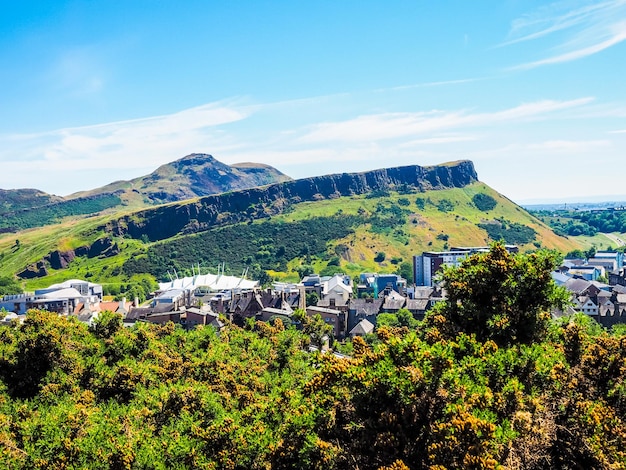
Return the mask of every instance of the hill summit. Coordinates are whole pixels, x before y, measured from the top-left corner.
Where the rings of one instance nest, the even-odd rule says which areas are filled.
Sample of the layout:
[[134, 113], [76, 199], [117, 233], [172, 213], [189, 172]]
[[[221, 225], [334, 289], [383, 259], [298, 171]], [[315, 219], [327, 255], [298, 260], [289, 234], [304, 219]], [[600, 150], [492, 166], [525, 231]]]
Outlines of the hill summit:
[[230, 165], [224, 164], [209, 154], [199, 153], [193, 153], [175, 161], [162, 165], [150, 174], [127, 181], [118, 181], [105, 186], [88, 191], [74, 194], [68, 197], [75, 198], [119, 191], [125, 192], [121, 199], [133, 199], [133, 194], [143, 196], [144, 201], [150, 204], [166, 203], [230, 191], [245, 189], [291, 180], [291, 178], [271, 166], [249, 162]]

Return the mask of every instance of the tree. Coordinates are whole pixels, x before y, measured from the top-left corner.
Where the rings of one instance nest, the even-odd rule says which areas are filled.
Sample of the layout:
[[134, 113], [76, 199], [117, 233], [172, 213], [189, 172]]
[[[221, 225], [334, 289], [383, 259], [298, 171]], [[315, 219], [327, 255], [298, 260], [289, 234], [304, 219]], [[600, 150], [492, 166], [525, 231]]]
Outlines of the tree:
[[306, 306], [316, 306], [319, 300], [320, 299], [318, 293], [315, 291], [309, 292], [311, 293], [306, 294]]
[[23, 289], [17, 280], [12, 276], [5, 276], [0, 278], [0, 296], [11, 294], [15, 294], [22, 293]]
[[396, 316], [398, 320], [399, 326], [404, 327], [402, 326], [412, 329], [416, 328], [419, 322], [414, 318], [412, 313], [408, 310], [404, 308], [400, 308], [397, 313]]
[[[326, 335], [329, 339], [333, 331], [333, 327], [324, 321], [320, 314], [316, 314], [312, 316], [300, 313], [296, 318], [302, 319], [303, 331], [310, 339], [311, 343], [312, 344], [321, 350]], [[295, 312], [293, 317], [296, 317]]]
[[407, 284], [414, 284], [413, 267], [412, 263], [408, 262], [401, 262], [398, 267], [396, 272], [402, 277], [407, 280]]
[[123, 322], [122, 315], [108, 311], [104, 311], [97, 317], [89, 329], [95, 336], [101, 339], [111, 338], [115, 333], [123, 327]]
[[382, 313], [377, 316], [376, 320], [376, 324], [377, 328], [386, 326], [391, 327], [399, 327], [400, 325], [396, 314], [390, 313]]
[[403, 308], [399, 309], [397, 313], [383, 313], [378, 315], [376, 321], [377, 329], [384, 326], [393, 327], [406, 327], [410, 329], [416, 328], [419, 322], [414, 318], [412, 314], [409, 310]]
[[563, 308], [569, 299], [567, 292], [552, 281], [551, 273], [558, 261], [557, 253], [547, 251], [542, 251], [535, 253], [514, 255], [508, 252], [503, 244], [499, 242], [492, 245], [488, 253], [472, 255], [464, 260], [459, 267], [445, 267], [442, 277], [447, 293], [447, 301], [440, 304], [429, 317], [438, 313], [445, 318], [452, 334], [460, 332], [475, 334], [479, 341], [493, 340], [500, 345], [508, 345], [516, 343], [529, 343], [540, 339], [544, 336], [552, 307]]

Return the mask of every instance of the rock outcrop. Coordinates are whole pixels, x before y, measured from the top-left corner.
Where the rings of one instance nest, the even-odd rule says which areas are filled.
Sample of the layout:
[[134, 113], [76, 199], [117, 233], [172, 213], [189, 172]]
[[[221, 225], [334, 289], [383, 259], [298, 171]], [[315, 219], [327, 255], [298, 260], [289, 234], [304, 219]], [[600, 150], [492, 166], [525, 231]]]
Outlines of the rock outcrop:
[[44, 261], [42, 260], [34, 264], [28, 266], [23, 270], [16, 275], [22, 279], [30, 279], [47, 276], [48, 272]]
[[55, 250], [49, 253], [36, 263], [28, 266], [16, 275], [22, 279], [30, 279], [49, 275], [48, 267], [56, 270], [67, 268], [70, 263], [78, 256], [86, 256], [90, 258], [99, 257], [110, 257], [119, 254], [120, 250], [117, 244], [108, 237], [104, 237], [96, 240], [93, 244], [77, 247], [76, 249], [63, 251]]
[[110, 222], [101, 228], [116, 236], [147, 237], [152, 241], [168, 238], [182, 232], [202, 231], [219, 226], [262, 218], [281, 213], [294, 203], [364, 194], [374, 191], [391, 190], [407, 187], [417, 191], [422, 191], [463, 187], [478, 180], [472, 161], [464, 160], [443, 165], [422, 167], [417, 165], [377, 170], [360, 173], [347, 173], [300, 179], [257, 188], [236, 191], [204, 197], [196, 201], [160, 206], [153, 209], [143, 210]]

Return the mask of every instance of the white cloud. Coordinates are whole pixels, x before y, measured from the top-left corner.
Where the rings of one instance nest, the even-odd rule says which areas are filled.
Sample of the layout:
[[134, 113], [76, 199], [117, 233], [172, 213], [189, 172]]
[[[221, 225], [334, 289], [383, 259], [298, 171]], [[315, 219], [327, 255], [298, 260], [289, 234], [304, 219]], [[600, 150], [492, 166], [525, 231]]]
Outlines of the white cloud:
[[588, 141], [568, 140], [552, 140], [534, 144], [527, 145], [530, 150], [547, 150], [557, 152], [565, 152], [569, 154], [576, 153], [588, 153], [603, 148], [609, 147], [612, 143], [607, 140], [592, 140]]
[[[602, 111], [612, 112], [613, 108], [596, 105], [593, 98], [586, 97], [567, 101], [545, 100], [525, 103], [505, 109], [482, 112], [475, 110], [441, 110], [369, 114], [319, 123], [319, 115], [325, 116], [328, 106], [335, 106], [338, 101], [314, 99], [300, 101], [292, 107], [288, 102], [252, 105], [238, 101], [212, 103], [169, 115], [33, 134], [0, 136], [0, 187], [36, 187], [59, 195], [100, 186], [115, 180], [128, 179], [151, 172], [160, 165], [193, 152], [209, 152], [225, 163], [248, 161], [270, 164], [294, 178], [340, 172], [350, 172], [412, 164], [426, 165], [467, 158], [507, 167], [502, 180], [517, 178], [518, 173], [508, 171], [508, 165], [517, 165], [531, 155], [546, 159], [570, 154], [579, 159], [587, 155], [597, 155], [599, 147], [611, 155], [621, 151], [617, 141], [603, 140], [597, 133], [581, 134], [572, 129], [580, 129], [577, 124], [562, 125], [589, 111], [602, 118]], [[545, 133], [542, 140], [531, 133], [549, 128], [552, 120], [559, 120], [559, 126]], [[579, 119], [587, 130], [592, 118]], [[341, 115], [350, 115], [350, 107]]]
[[571, 2], [559, 2], [550, 4], [513, 21], [508, 39], [499, 46], [505, 46], [551, 36], [557, 36], [558, 45], [552, 48], [552, 52], [549, 56], [538, 60], [512, 67], [512, 70], [525, 69], [577, 60], [600, 52], [616, 45], [626, 40], [626, 0], [612, 0], [598, 3], [589, 1], [580, 6]]
[[299, 139], [305, 143], [341, 141], [370, 141], [399, 138], [421, 134], [427, 134], [452, 129], [490, 125], [498, 125], [507, 121], [537, 119], [541, 118], [547, 114], [562, 110], [583, 106], [594, 100], [590, 97], [566, 101], [545, 100], [524, 104], [508, 109], [491, 113], [470, 113], [466, 111], [436, 111], [412, 113], [385, 113], [361, 116], [345, 121], [316, 124], [309, 133]]
[[[71, 180], [73, 172], [82, 171], [93, 173], [102, 170], [102, 178], [109, 177], [105, 170], [119, 169], [120, 173], [127, 173], [133, 169], [152, 170], [162, 164], [196, 151], [213, 148], [229, 138], [219, 131], [218, 126], [245, 119], [248, 113], [235, 106], [219, 102], [189, 109], [168, 115], [82, 127], [61, 129], [44, 133], [0, 136], [0, 159], [3, 169], [3, 175], [0, 179], [0, 187], [31, 187], [37, 183], [36, 175], [41, 174], [42, 188], [51, 187], [56, 191], [67, 193], [81, 188], [85, 189], [109, 182], [108, 180], [79, 184]], [[68, 191], [60, 190], [56, 186], [72, 188]], [[61, 185], [59, 180], [64, 180], [66, 185]], [[126, 178], [119, 175], [116, 179]]]

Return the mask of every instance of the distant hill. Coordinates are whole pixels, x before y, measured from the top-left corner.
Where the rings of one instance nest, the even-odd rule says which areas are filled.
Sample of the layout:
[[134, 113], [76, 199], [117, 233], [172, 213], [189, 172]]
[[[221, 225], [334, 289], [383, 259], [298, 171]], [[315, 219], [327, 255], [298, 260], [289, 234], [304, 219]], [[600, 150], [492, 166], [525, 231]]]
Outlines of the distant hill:
[[472, 163], [467, 160], [423, 168], [417, 165], [358, 173], [347, 173], [308, 178], [166, 204], [114, 216], [101, 215], [19, 234], [19, 245], [15, 235], [0, 237], [0, 275], [18, 274], [32, 288], [75, 277], [104, 283], [124, 292], [141, 276], [149, 275], [164, 280], [168, 272], [191, 273], [191, 266], [214, 267], [223, 261], [231, 273], [240, 273], [248, 267], [250, 277], [295, 280], [301, 271], [310, 269], [324, 273], [397, 272], [410, 275], [412, 256], [431, 250], [444, 250], [450, 246], [478, 246], [502, 239], [528, 250], [544, 247], [566, 252], [581, 247], [577, 241], [558, 236], [546, 225], [508, 199], [479, 181]]
[[53, 203], [58, 202], [63, 200], [63, 197], [52, 195], [36, 189], [22, 189], [8, 190], [0, 189], [0, 215]]
[[250, 163], [227, 165], [206, 154], [192, 154], [173, 162], [163, 165], [150, 174], [127, 181], [118, 181], [99, 188], [73, 194], [64, 198], [59, 196], [50, 195], [35, 189], [0, 190], [0, 232], [14, 232], [24, 229], [54, 224], [66, 217], [75, 216], [89, 216], [108, 210], [134, 209], [230, 191], [245, 189], [292, 180], [287, 176], [269, 165]]
[[191, 154], [178, 160], [161, 166], [150, 174], [127, 181], [118, 181], [99, 188], [70, 195], [68, 199], [78, 198], [106, 193], [118, 193], [123, 200], [134, 201], [139, 195], [143, 202], [152, 205], [178, 201], [231, 191], [251, 188], [290, 180], [292, 179], [269, 165], [253, 163], [242, 163], [230, 165], [224, 164], [208, 154]]

